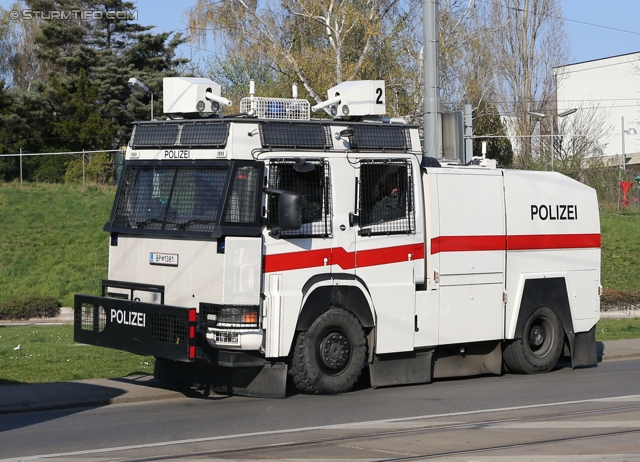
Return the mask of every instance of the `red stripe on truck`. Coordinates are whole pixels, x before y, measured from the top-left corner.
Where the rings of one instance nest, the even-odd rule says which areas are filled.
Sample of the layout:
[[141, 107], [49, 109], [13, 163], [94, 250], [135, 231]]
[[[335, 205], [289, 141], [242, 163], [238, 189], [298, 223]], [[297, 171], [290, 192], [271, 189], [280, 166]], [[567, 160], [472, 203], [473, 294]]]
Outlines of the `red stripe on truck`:
[[[264, 272], [269, 273], [334, 265], [338, 265], [344, 270], [348, 270], [358, 267], [369, 267], [420, 259], [424, 258], [424, 244], [410, 244], [407, 245], [349, 252], [342, 248], [331, 248], [267, 255], [264, 259]], [[431, 240], [431, 254], [446, 252], [477, 251], [532, 250], [554, 250], [584, 248], [600, 248], [601, 244], [600, 234], [560, 234], [552, 235], [441, 236]]]
[[365, 250], [354, 252], [347, 252], [344, 248], [324, 249], [312, 250], [279, 254], [266, 255], [264, 259], [264, 272], [268, 273], [333, 265], [338, 265], [344, 270], [352, 269], [356, 267], [376, 266], [424, 258], [424, 244], [416, 244]]
[[508, 236], [507, 241], [507, 250], [539, 250], [562, 249], [587, 248], [601, 248], [601, 234], [562, 234], [560, 235], [520, 235]]
[[583, 248], [600, 248], [601, 244], [600, 234], [556, 234], [552, 235], [540, 235], [476, 236], [440, 236], [431, 240], [431, 253], [436, 254], [442, 252], [520, 250], [553, 250]]

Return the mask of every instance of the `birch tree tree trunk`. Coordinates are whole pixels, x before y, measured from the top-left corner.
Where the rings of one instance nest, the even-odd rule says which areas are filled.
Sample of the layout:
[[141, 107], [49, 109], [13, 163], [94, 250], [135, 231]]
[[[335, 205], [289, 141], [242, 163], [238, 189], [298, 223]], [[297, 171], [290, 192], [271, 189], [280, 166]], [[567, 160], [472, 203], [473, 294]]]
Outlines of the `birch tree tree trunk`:
[[490, 23], [497, 25], [493, 37], [493, 48], [496, 59], [496, 69], [500, 84], [497, 90], [501, 112], [512, 115], [512, 129], [520, 141], [516, 149], [519, 154], [516, 159], [519, 166], [526, 167], [532, 155], [530, 139], [536, 121], [528, 112], [538, 112], [546, 115], [545, 124], [553, 123], [555, 109], [555, 85], [553, 67], [566, 63], [569, 54], [567, 37], [563, 27], [562, 13], [558, 0], [494, 0], [489, 9]]

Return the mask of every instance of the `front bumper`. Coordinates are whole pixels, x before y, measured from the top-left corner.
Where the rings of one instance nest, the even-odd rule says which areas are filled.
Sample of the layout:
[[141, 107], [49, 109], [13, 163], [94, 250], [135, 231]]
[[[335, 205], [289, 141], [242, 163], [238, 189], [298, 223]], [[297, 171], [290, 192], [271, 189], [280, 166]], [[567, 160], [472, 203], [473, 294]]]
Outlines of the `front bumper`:
[[[77, 294], [74, 299], [74, 338], [76, 342], [178, 361], [192, 362], [199, 359], [217, 366], [232, 367], [258, 366], [266, 363], [264, 356], [258, 353], [262, 340], [263, 332], [259, 329], [225, 330], [208, 327], [206, 317], [208, 311], [201, 309], [200, 314], [196, 313], [196, 309], [126, 300], [117, 298]], [[220, 342], [231, 338], [233, 342]]]
[[196, 309], [148, 303], [105, 297], [77, 294], [74, 298], [74, 341], [81, 343], [127, 351], [138, 354], [155, 356], [178, 361], [195, 361], [197, 354], [197, 316]]

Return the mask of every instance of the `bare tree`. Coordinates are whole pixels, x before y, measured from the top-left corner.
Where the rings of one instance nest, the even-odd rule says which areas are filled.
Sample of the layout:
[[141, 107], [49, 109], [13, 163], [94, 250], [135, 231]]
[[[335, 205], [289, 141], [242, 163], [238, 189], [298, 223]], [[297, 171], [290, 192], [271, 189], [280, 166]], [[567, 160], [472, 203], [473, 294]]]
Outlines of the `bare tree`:
[[[535, 122], [528, 112], [546, 112], [555, 110], [555, 91], [553, 67], [565, 63], [568, 58], [568, 43], [563, 22], [561, 9], [558, 0], [495, 0], [488, 8], [488, 16], [492, 24], [500, 25], [494, 30], [492, 48], [495, 55], [496, 70], [500, 84], [496, 90], [501, 103], [500, 108], [503, 113], [513, 114], [513, 126], [517, 135], [526, 136], [531, 134]], [[531, 143], [522, 143], [519, 158], [522, 166], [526, 166], [531, 157]]]
[[10, 12], [23, 10], [28, 7], [21, 1], [16, 1], [9, 10], [0, 9], [0, 78], [4, 79], [8, 85], [25, 90], [30, 90], [34, 82], [44, 77], [45, 73], [40, 61], [36, 55], [37, 45], [34, 38], [39, 34], [40, 24], [40, 19], [24, 20], [15, 20], [10, 17]]
[[199, 0], [195, 7], [187, 11], [190, 40], [202, 42], [211, 32], [219, 39], [228, 54], [251, 63], [264, 63], [288, 81], [301, 83], [307, 95], [317, 102], [325, 100], [326, 89], [345, 80], [391, 78], [403, 73], [399, 70], [403, 65], [401, 52], [410, 51], [409, 40], [414, 31], [410, 28], [419, 12], [417, 0], [276, 0], [264, 2], [253, 0], [229, 0], [225, 1]]

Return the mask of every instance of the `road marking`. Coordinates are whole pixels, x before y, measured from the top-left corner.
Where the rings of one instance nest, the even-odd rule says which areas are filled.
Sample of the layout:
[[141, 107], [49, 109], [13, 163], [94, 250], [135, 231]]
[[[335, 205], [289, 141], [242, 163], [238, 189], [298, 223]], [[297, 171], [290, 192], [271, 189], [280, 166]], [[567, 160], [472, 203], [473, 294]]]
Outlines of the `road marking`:
[[[255, 432], [178, 440], [123, 446], [74, 451], [68, 452], [25, 456], [0, 460], [7, 462], [14, 462], [61, 457], [70, 457], [94, 454], [101, 454], [111, 452], [163, 447], [175, 445], [199, 443], [244, 438], [286, 434], [313, 431], [366, 428], [387, 424], [416, 421], [422, 419], [434, 419], [502, 412], [544, 408], [546, 407], [605, 402], [640, 401], [640, 395], [629, 395], [619, 397], [591, 399], [519, 406], [489, 409], [438, 414], [392, 419], [386, 419], [351, 423], [326, 425], [288, 429]], [[267, 446], [277, 447], [283, 443], [275, 443]]]
[[520, 429], [554, 429], [607, 428], [640, 428], [640, 421], [580, 421], [573, 420], [569, 421], [556, 421], [534, 422], [518, 422], [508, 423], [510, 422], [483, 425], [483, 428]]

